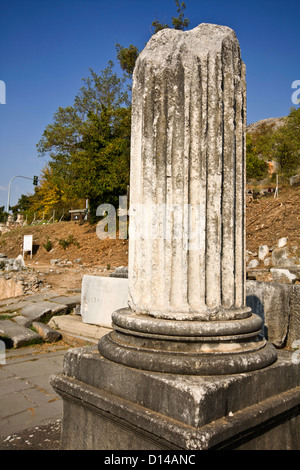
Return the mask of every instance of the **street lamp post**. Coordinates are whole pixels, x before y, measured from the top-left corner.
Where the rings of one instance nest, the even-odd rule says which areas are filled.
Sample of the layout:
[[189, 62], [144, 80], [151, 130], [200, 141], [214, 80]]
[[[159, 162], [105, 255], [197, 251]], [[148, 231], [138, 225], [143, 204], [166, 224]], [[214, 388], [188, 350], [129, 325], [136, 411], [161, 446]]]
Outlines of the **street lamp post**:
[[16, 175], [10, 180], [8, 188], [8, 195], [7, 204], [7, 208], [6, 212], [9, 213], [10, 203], [10, 197], [11, 185], [12, 181], [16, 178], [20, 178], [27, 179], [33, 181], [33, 184], [36, 185], [37, 185], [38, 181], [38, 177], [36, 176], [29, 178], [31, 177], [26, 177], [18, 175]]

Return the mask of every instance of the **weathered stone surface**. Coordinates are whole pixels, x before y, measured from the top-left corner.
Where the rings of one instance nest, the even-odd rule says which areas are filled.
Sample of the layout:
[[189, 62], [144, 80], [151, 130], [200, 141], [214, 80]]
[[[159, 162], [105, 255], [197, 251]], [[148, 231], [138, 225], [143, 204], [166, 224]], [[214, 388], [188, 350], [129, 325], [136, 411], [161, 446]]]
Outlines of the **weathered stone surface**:
[[7, 280], [1, 277], [0, 278], [0, 299], [6, 299], [19, 296], [23, 294], [23, 287], [21, 282], [17, 282], [13, 279], [9, 279]]
[[45, 306], [34, 303], [26, 306], [21, 309], [19, 313], [23, 317], [28, 319], [28, 324], [27, 322], [26, 326], [30, 326], [29, 322], [38, 321], [44, 319], [51, 316], [52, 312], [50, 308], [46, 305]]
[[174, 449], [199, 450], [218, 448], [228, 448], [269, 449], [299, 449], [299, 411], [295, 411], [300, 400], [300, 383], [299, 364], [292, 363], [291, 352], [280, 353], [278, 362], [265, 369], [234, 376], [217, 377], [175, 376], [168, 374], [154, 373], [126, 367], [106, 360], [92, 348], [74, 348], [66, 354], [64, 364], [64, 374], [51, 377], [50, 381], [56, 392], [64, 397], [64, 407], [62, 449], [117, 450], [123, 449], [130, 450]]
[[40, 322], [33, 322], [32, 325], [33, 327], [37, 332], [43, 339], [44, 341], [49, 342], [55, 342], [61, 339], [61, 335], [58, 331], [53, 329], [47, 325]]
[[248, 268], [253, 269], [253, 268], [257, 268], [259, 265], [259, 261], [256, 259], [251, 259], [253, 260], [249, 261], [248, 266]]
[[13, 321], [19, 325], [27, 328], [31, 328], [30, 327], [32, 324], [33, 320], [29, 318], [22, 315], [18, 315], [13, 317]]
[[11, 320], [0, 320], [0, 338], [6, 342], [8, 347], [12, 347], [17, 348], [31, 344], [36, 343], [41, 341], [41, 336], [29, 329], [24, 327], [17, 324]]
[[193, 30], [185, 32], [168, 29], [154, 35], [139, 56], [133, 77], [132, 132], [130, 199], [129, 276], [130, 306], [133, 311], [174, 318], [208, 318], [209, 312], [244, 307], [244, 209], [245, 199], [244, 180], [245, 158], [244, 137], [246, 126], [246, 101], [245, 68], [241, 59], [239, 44], [234, 32], [230, 28], [202, 23]]
[[79, 293], [78, 295], [64, 296], [50, 297], [48, 301], [63, 305], [63, 307], [67, 306], [70, 310], [71, 309], [77, 306], [81, 301], [81, 296]]
[[290, 322], [288, 338], [287, 343], [287, 347], [292, 347], [293, 343], [300, 340], [300, 285], [295, 285], [291, 288], [290, 309]]
[[[37, 321], [46, 321], [50, 319], [54, 315], [62, 315], [67, 313], [68, 309], [68, 305], [47, 301], [38, 301], [36, 302], [25, 302], [25, 306], [20, 303], [22, 305], [20, 309], [16, 312], [21, 316], [20, 323], [27, 327], [31, 326], [32, 322]], [[10, 307], [13, 308], [13, 305]]]
[[128, 267], [120, 266], [121, 267], [117, 267], [114, 272], [109, 275], [111, 277], [128, 278]]
[[263, 321], [263, 332], [265, 337], [277, 347], [283, 347], [286, 343], [290, 326], [289, 322], [290, 316], [290, 305], [291, 291], [289, 285], [252, 281], [248, 280], [247, 283], [247, 304]]
[[111, 328], [112, 322], [112, 314], [115, 310], [128, 306], [128, 279], [122, 279], [97, 276], [84, 276], [82, 282], [81, 307], [82, 322]]
[[285, 237], [281, 238], [278, 241], [278, 247], [281, 248], [287, 245], [288, 241], [289, 240]]
[[26, 269], [26, 266], [22, 255], [19, 255], [14, 261], [13, 266], [13, 270], [19, 270]]
[[290, 256], [290, 251], [288, 247], [284, 246], [279, 248], [279, 247], [274, 249], [272, 253], [272, 261], [274, 266], [277, 267], [285, 267], [292, 266], [295, 264], [295, 260]]
[[230, 28], [202, 23], [195, 29], [185, 32], [169, 29], [155, 34], [138, 57], [133, 78], [131, 168], [130, 183], [129, 288], [129, 308], [114, 312], [112, 318], [115, 331], [99, 341], [99, 351], [105, 357], [133, 367], [164, 372], [194, 374], [217, 374], [236, 373], [265, 367], [276, 359], [275, 348], [259, 337], [261, 320], [256, 321], [246, 304], [245, 291], [245, 166], [246, 102], [245, 67], [241, 59], [239, 44], [235, 34]]
[[260, 246], [259, 247], [258, 257], [261, 261], [265, 260], [265, 259], [269, 253], [269, 247], [266, 245], [262, 245]]
[[295, 282], [297, 278], [295, 274], [292, 273], [287, 269], [271, 268], [270, 271], [272, 275], [274, 282], [283, 283], [290, 283], [290, 284]]

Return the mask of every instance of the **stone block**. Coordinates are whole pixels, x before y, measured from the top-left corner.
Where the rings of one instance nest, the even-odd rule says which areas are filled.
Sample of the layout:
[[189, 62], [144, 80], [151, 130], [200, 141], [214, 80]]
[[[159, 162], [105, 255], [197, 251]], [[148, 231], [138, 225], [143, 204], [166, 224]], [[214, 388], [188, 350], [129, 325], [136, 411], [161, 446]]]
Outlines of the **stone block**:
[[39, 342], [42, 340], [41, 336], [29, 329], [17, 324], [10, 320], [0, 320], [0, 338], [6, 343], [7, 347], [12, 347], [17, 348], [29, 345], [35, 343]]
[[51, 309], [47, 306], [42, 306], [38, 303], [36, 304], [34, 303], [25, 307], [20, 310], [20, 316], [27, 319], [26, 327], [29, 327], [32, 323], [34, 321], [38, 321], [49, 318], [52, 314]]
[[60, 304], [62, 304], [70, 309], [72, 309], [79, 305], [81, 301], [81, 296], [79, 293], [78, 295], [64, 296], [59, 296], [50, 298], [49, 301]]
[[290, 304], [290, 286], [285, 284], [268, 283], [248, 280], [246, 283], [246, 302], [248, 307], [263, 320], [263, 329], [262, 331], [265, 337], [277, 347], [283, 347], [285, 344], [289, 330]]
[[61, 335], [58, 331], [53, 329], [47, 325], [44, 324], [40, 322], [33, 322], [32, 325], [33, 327], [41, 337], [42, 337], [44, 341], [49, 342], [55, 342], [61, 339]]
[[288, 338], [286, 346], [288, 347], [292, 347], [293, 343], [300, 340], [300, 285], [295, 285], [290, 288], [291, 289], [290, 304], [290, 321]]
[[39, 302], [35, 302], [26, 306], [19, 311], [20, 315], [22, 315], [32, 319], [34, 321], [38, 321], [45, 318], [49, 315], [62, 315], [68, 312], [68, 305], [47, 301], [41, 301]]
[[292, 362], [292, 352], [280, 352], [278, 359], [274, 364], [258, 371], [220, 377], [187, 376], [148, 372], [130, 368], [107, 360], [97, 353], [95, 347], [71, 349], [65, 356], [63, 374], [51, 376], [50, 381], [56, 392], [64, 398], [64, 411], [62, 431], [62, 450], [159, 450], [166, 449], [191, 451], [212, 449], [283, 450], [289, 449], [300, 450], [299, 432], [300, 374], [300, 365]]
[[8, 299], [10, 298], [19, 296], [23, 294], [23, 287], [21, 282], [17, 282], [13, 279], [9, 279], [7, 280], [1, 277], [0, 278], [0, 299]]
[[111, 316], [114, 311], [127, 306], [128, 304], [128, 279], [124, 278], [115, 278], [96, 276], [84, 276], [82, 282], [81, 310], [82, 320], [85, 323], [92, 324], [104, 327], [111, 328]]

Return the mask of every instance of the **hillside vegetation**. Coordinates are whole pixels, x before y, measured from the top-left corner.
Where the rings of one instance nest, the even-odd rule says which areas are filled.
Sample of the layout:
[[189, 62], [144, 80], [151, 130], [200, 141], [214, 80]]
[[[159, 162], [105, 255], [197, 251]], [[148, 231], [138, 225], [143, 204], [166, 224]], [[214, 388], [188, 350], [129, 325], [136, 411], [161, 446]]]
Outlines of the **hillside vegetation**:
[[[0, 252], [4, 253], [9, 257], [15, 257], [22, 252], [22, 242], [24, 234], [33, 234], [34, 242], [34, 255], [32, 261], [41, 264], [49, 264], [50, 260], [55, 258], [62, 259], [67, 259], [73, 262], [80, 259], [82, 264], [89, 266], [97, 265], [104, 267], [110, 266], [112, 268], [127, 265], [128, 261], [128, 240], [111, 239], [101, 240], [96, 235], [96, 224], [74, 222], [59, 222], [36, 226], [29, 226], [12, 230], [8, 233], [0, 235]], [[247, 203], [247, 249], [256, 252], [260, 244], [275, 245], [279, 238], [288, 237], [291, 244], [300, 246], [300, 186], [291, 188], [287, 187], [280, 190], [278, 199], [272, 195], [255, 199]], [[30, 261], [28, 254], [25, 259]]]

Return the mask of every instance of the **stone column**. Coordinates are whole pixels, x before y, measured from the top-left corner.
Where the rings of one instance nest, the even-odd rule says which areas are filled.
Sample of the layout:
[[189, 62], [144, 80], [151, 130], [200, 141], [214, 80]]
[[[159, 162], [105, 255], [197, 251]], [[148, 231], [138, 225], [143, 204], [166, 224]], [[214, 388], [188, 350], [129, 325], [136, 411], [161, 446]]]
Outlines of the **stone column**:
[[130, 192], [129, 287], [129, 308], [113, 313], [114, 332], [99, 342], [99, 351], [106, 358], [135, 368], [182, 374], [221, 374], [236, 373], [263, 368], [276, 360], [276, 353], [273, 347], [260, 337], [261, 321], [245, 304], [245, 158], [246, 102], [245, 67], [241, 59], [239, 44], [234, 32], [228, 27], [206, 24], [202, 24], [193, 30], [186, 32], [167, 29], [155, 34], [137, 60], [133, 81], [131, 169]]

